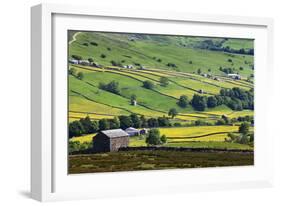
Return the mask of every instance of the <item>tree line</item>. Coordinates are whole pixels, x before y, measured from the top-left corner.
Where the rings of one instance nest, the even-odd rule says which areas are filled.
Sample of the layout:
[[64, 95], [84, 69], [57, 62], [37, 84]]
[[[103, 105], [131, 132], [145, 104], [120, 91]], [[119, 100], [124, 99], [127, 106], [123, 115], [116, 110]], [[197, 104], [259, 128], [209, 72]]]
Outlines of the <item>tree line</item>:
[[89, 116], [87, 116], [78, 120], [69, 123], [69, 138], [82, 135], [87, 134], [95, 133], [102, 130], [116, 129], [120, 128], [122, 129], [126, 129], [129, 127], [139, 128], [143, 128], [150, 127], [148, 128], [161, 127], [167, 127], [172, 126], [172, 124], [169, 119], [168, 117], [162, 116], [164, 117], [151, 118], [147, 118], [143, 115], [139, 116], [136, 114], [132, 114], [128, 116], [124, 115], [119, 116], [112, 119], [102, 119], [97, 121], [95, 120], [91, 120]]
[[195, 110], [199, 111], [203, 111], [208, 108], [213, 108], [221, 105], [225, 105], [232, 109], [233, 110], [239, 111], [244, 109], [248, 109], [253, 110], [254, 108], [254, 95], [253, 90], [247, 91], [237, 87], [235, 87], [231, 89], [221, 89], [219, 95], [209, 96], [203, 96], [196, 94], [194, 94], [192, 99], [189, 101], [188, 97], [184, 95], [180, 96], [178, 103], [179, 106], [183, 108], [187, 107], [190, 104]]
[[[222, 88], [219, 95], [207, 96], [200, 95], [195, 93], [190, 101], [186, 95], [181, 95], [177, 103], [179, 107], [185, 108], [191, 105], [195, 110], [200, 111], [204, 111], [208, 108], [213, 108], [221, 105], [225, 105], [232, 109], [236, 111], [240, 111], [244, 109], [248, 109], [253, 110], [254, 108], [254, 93], [253, 89], [247, 91], [237, 87], [230, 89]], [[120, 95], [121, 90], [117, 81], [112, 81], [107, 84], [105, 83], [100, 83], [99, 86], [100, 89], [105, 90], [112, 93]], [[151, 81], [147, 80], [143, 82], [143, 87], [147, 89], [152, 89], [156, 86]], [[175, 108], [171, 108], [167, 114], [173, 118], [178, 114]], [[160, 84], [165, 87], [169, 84], [169, 80], [165, 77], [166, 78], [161, 78]], [[137, 99], [137, 95], [132, 95], [131, 100], [132, 101]]]
[[223, 43], [229, 39], [224, 39], [221, 41], [217, 41], [215, 42], [210, 39], [208, 39], [201, 42], [201, 43], [195, 46], [196, 47], [202, 49], [206, 49], [214, 51], [220, 51], [230, 53], [232, 53], [244, 55], [254, 55], [254, 50], [253, 48], [247, 49], [242, 48], [240, 49], [235, 49], [231, 48], [228, 46], [224, 46]]

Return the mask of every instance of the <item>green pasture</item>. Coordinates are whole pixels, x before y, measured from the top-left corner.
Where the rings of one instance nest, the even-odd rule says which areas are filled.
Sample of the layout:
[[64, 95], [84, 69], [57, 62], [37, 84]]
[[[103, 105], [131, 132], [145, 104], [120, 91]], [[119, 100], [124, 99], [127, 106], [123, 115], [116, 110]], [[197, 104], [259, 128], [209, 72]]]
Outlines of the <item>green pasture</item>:
[[[82, 32], [76, 36], [77, 40], [71, 43], [69, 50], [69, 56], [74, 55], [72, 54], [80, 55], [85, 59], [92, 57], [97, 62], [103, 65], [109, 65], [112, 60], [119, 62], [123, 62], [124, 65], [134, 64], [137, 63], [149, 67], [170, 70], [173, 68], [167, 66], [167, 63], [173, 63], [177, 65], [176, 70], [186, 72], [195, 72], [200, 68], [203, 72], [207, 72], [210, 68], [213, 74], [222, 74], [218, 67], [228, 67], [235, 68], [241, 75], [246, 77], [253, 73], [253, 71], [250, 66], [253, 62], [253, 56], [246, 55], [232, 54], [221, 52], [200, 49], [189, 47], [184, 47], [179, 45], [179, 38], [169, 38], [168, 40], [164, 38], [154, 36], [146, 39], [138, 39], [134, 41], [130, 41], [130, 36], [128, 35], [92, 32]], [[234, 46], [238, 45], [237, 40], [228, 41]], [[98, 46], [91, 45], [91, 42], [96, 42]], [[103, 53], [106, 57], [104, 58], [100, 57]], [[243, 66], [243, 71], [238, 69]], [[158, 62], [157, 59], [161, 59], [161, 62]], [[230, 58], [232, 61], [228, 62]]]

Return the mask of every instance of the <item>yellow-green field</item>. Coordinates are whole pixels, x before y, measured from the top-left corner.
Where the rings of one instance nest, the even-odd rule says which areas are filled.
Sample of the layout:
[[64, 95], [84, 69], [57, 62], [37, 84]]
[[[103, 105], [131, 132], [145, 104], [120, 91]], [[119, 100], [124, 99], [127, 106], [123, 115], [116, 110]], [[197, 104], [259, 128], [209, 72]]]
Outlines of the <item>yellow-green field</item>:
[[85, 113], [73, 112], [69, 112], [69, 119], [76, 120], [81, 120], [79, 119], [84, 118], [88, 116], [89, 116], [91, 120], [109, 119], [113, 119], [114, 117], [114, 115], [109, 115], [97, 114]]
[[240, 116], [243, 116], [241, 117], [246, 116], [252, 116], [254, 115], [254, 111], [250, 110], [245, 110], [241, 111], [235, 111], [226, 115], [231, 118], [236, 118]]
[[84, 136], [74, 137], [69, 140], [73, 142], [76, 141], [77, 141], [81, 143], [87, 142], [91, 142], [93, 138], [96, 134], [94, 132], [93, 134], [83, 135]]
[[209, 142], [213, 141], [218, 142], [223, 142], [227, 136], [228, 138], [227, 133], [223, 133], [225, 134], [215, 134], [202, 137], [196, 138], [186, 138], [184, 139], [180, 138], [182, 139], [173, 138], [169, 139], [169, 143], [184, 141], [189, 141], [193, 142], [193, 141], [197, 142], [198, 141]]
[[184, 137], [185, 138], [190, 138], [195, 136], [206, 135], [214, 133], [219, 133], [223, 132], [227, 133], [228, 132], [238, 132], [238, 126], [226, 126], [222, 125], [224, 126], [200, 126], [188, 127], [168, 128], [161, 128], [159, 129], [162, 136], [164, 133], [167, 137], [168, 138], [176, 138], [180, 137], [180, 138]]
[[[166, 135], [168, 139], [168, 143], [170, 143], [182, 141], [200, 141], [205, 142], [214, 141], [218, 142], [219, 141], [224, 141], [227, 136], [228, 131], [229, 132], [238, 132], [238, 126], [196, 126], [198, 127], [192, 126], [194, 127], [188, 127], [166, 128], [159, 128], [161, 135]], [[144, 146], [146, 145], [144, 136], [137, 136], [135, 137], [131, 137], [130, 140], [130, 146]], [[78, 141], [81, 143], [86, 142], [90, 142], [95, 135], [96, 134], [88, 134], [90, 135], [85, 135], [78, 137], [71, 138], [70, 142], [71, 141]], [[195, 136], [200, 136], [203, 135], [203, 137], [197, 137]], [[220, 133], [218, 134], [213, 134], [215, 133]], [[194, 137], [196, 138], [191, 138]]]

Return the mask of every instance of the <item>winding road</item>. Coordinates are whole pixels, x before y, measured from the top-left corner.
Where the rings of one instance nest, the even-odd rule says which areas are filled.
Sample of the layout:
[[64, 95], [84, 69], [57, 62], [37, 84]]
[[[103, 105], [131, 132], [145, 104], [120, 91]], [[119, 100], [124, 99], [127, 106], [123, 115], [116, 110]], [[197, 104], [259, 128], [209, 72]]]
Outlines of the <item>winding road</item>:
[[75, 41], [76, 41], [76, 36], [82, 32], [76, 32], [73, 36], [71, 41], [68, 43], [71, 44]]

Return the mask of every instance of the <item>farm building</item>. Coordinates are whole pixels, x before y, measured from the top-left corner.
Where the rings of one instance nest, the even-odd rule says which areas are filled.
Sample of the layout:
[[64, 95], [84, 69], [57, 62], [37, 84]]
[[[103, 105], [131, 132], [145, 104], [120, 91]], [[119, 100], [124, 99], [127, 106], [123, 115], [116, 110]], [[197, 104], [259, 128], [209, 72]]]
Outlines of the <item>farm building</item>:
[[79, 64], [79, 61], [74, 59], [70, 59], [69, 62], [69, 63], [74, 64]]
[[92, 64], [91, 65], [98, 68], [102, 68], [101, 67], [97, 62], [92, 62]]
[[128, 133], [129, 136], [136, 136], [140, 134], [140, 131], [139, 130], [132, 127], [130, 127], [126, 129], [125, 132]]
[[148, 129], [144, 128], [139, 131], [140, 133], [140, 135], [144, 135], [148, 133]]
[[91, 63], [87, 60], [81, 60], [80, 59], [79, 64], [87, 66], [91, 65], [89, 64]]
[[120, 149], [118, 148], [127, 147], [129, 143], [129, 136], [124, 130], [120, 129], [113, 129], [111, 130], [105, 130], [98, 133], [97, 135], [93, 137], [93, 152], [95, 153], [104, 152], [108, 152], [117, 151]]
[[132, 69], [133, 69], [133, 65], [127, 65], [123, 66], [123, 68]]
[[131, 104], [134, 106], [137, 106], [137, 101], [136, 100], [132, 100]]
[[242, 77], [238, 74], [227, 74], [228, 77], [234, 79], [240, 80], [241, 78]]

